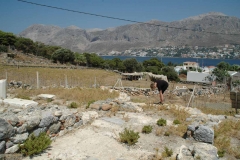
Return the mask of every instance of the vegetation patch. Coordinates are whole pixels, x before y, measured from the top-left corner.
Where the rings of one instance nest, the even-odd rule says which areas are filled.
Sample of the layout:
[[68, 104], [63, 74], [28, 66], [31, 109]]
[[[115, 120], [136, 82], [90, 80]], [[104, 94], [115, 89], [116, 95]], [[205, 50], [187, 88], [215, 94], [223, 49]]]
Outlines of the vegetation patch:
[[162, 151], [162, 156], [163, 158], [170, 157], [174, 154], [173, 153], [172, 149], [169, 149], [169, 148], [165, 146], [164, 149], [163, 153]]
[[20, 149], [20, 153], [22, 153], [24, 157], [25, 156], [29, 156], [34, 155], [40, 153], [47, 148], [48, 148], [48, 147], [51, 143], [51, 141], [48, 135], [44, 132], [42, 133], [37, 137], [33, 135], [35, 134], [31, 134], [28, 138], [24, 143], [25, 144], [19, 145]]
[[178, 120], [176, 118], [173, 122], [173, 124], [177, 125], [182, 123]]
[[94, 103], [96, 101], [94, 100], [90, 100], [87, 105], [86, 108], [86, 109], [90, 107], [90, 105]]
[[142, 129], [142, 133], [148, 134], [152, 132], [152, 126], [148, 125], [146, 127], [145, 125]]
[[77, 108], [78, 106], [76, 102], [71, 102], [68, 106], [68, 108]]
[[166, 126], [166, 120], [161, 118], [161, 119], [158, 120], [157, 123], [158, 126]]
[[129, 145], [133, 145], [138, 142], [138, 140], [140, 137], [138, 132], [135, 132], [132, 130], [125, 128], [123, 132], [119, 133], [120, 139], [120, 141]]

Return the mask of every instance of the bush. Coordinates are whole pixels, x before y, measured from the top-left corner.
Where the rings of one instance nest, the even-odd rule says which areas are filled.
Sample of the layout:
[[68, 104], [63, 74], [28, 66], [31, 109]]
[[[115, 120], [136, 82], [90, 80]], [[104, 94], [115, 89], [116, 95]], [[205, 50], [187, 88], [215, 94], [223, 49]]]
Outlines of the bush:
[[119, 133], [120, 139], [121, 142], [126, 143], [129, 145], [133, 145], [138, 142], [138, 140], [140, 137], [138, 132], [133, 132], [135, 131], [131, 130], [125, 128], [123, 132]]
[[152, 126], [148, 125], [146, 127], [145, 125], [142, 129], [142, 133], [146, 133], [147, 134], [152, 132]]
[[68, 107], [69, 108], [77, 108], [78, 106], [76, 102], [72, 102]]
[[23, 156], [29, 156], [40, 153], [41, 152], [47, 148], [51, 143], [51, 141], [47, 134], [44, 132], [42, 133], [37, 137], [33, 135], [35, 134], [31, 134], [28, 138], [24, 143], [23, 145], [19, 145], [20, 150], [21, 151], [19, 152], [23, 154]]
[[176, 124], [181, 124], [179, 120], [175, 119], [173, 122], [173, 124], [178, 125]]
[[162, 153], [162, 157], [170, 157], [174, 154], [173, 153], [172, 149], [169, 150], [166, 146], [164, 150]]
[[166, 120], [161, 118], [161, 119], [158, 120], [157, 123], [158, 126], [166, 126]]
[[8, 50], [7, 46], [0, 45], [0, 52], [7, 52]]
[[220, 158], [224, 157], [225, 151], [223, 150], [219, 150], [217, 153]]

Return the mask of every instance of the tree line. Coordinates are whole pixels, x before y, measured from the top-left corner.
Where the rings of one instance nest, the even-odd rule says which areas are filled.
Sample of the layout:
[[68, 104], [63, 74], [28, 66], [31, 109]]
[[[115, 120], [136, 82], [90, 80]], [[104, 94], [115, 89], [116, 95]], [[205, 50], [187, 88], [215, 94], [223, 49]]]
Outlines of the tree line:
[[[31, 54], [49, 59], [56, 63], [58, 62], [62, 64], [71, 64], [75, 65], [82, 66], [92, 67], [105, 69], [116, 70], [123, 72], [131, 73], [136, 72], [151, 72], [154, 74], [161, 74], [167, 76], [169, 81], [179, 81], [178, 75], [175, 71], [173, 67], [177, 65], [170, 62], [166, 65], [162, 62], [156, 58], [152, 58], [148, 60], [143, 61], [142, 63], [137, 61], [135, 58], [131, 58], [123, 60], [119, 58], [114, 58], [110, 60], [105, 60], [101, 57], [94, 53], [84, 53], [72, 52], [71, 50], [57, 46], [46, 45], [40, 42], [35, 42], [28, 38], [20, 37], [16, 36], [12, 33], [0, 31], [0, 52], [8, 52], [9, 48], [19, 51], [25, 54]], [[235, 65], [232, 66], [225, 62], [221, 62], [213, 72], [222, 80], [223, 75], [226, 76], [226, 70], [235, 70], [233, 71], [239, 70], [239, 66]]]

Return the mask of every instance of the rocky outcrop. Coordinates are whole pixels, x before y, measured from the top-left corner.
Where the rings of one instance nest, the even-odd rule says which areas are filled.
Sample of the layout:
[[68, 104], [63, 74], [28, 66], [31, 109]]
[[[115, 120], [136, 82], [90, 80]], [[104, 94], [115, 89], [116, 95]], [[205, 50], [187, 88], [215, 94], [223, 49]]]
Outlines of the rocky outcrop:
[[218, 158], [217, 152], [217, 148], [212, 145], [204, 143], [194, 143], [193, 145], [186, 147], [188, 146], [183, 145], [180, 147], [179, 152], [177, 155], [177, 160], [193, 160], [197, 159], [212, 160], [217, 160]]

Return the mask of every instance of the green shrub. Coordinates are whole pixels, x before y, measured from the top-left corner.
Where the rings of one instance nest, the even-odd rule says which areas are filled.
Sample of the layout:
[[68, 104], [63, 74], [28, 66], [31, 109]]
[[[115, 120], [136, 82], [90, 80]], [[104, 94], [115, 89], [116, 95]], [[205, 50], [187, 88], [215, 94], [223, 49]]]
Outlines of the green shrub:
[[121, 142], [126, 143], [129, 145], [133, 145], [138, 142], [138, 140], [140, 137], [138, 132], [133, 132], [135, 131], [131, 130], [125, 128], [123, 132], [119, 133], [120, 139]]
[[44, 132], [42, 133], [37, 137], [33, 135], [35, 134], [31, 134], [28, 138], [24, 143], [23, 145], [19, 145], [20, 150], [21, 151], [19, 152], [23, 154], [23, 156], [29, 156], [40, 153], [41, 152], [47, 148], [51, 143], [51, 141], [48, 135]]
[[166, 126], [166, 120], [161, 118], [161, 120], [160, 118], [157, 122], [157, 125], [162, 126]]
[[47, 102], [49, 103], [53, 101], [53, 99], [51, 98], [47, 98]]
[[166, 147], [165, 147], [163, 152], [162, 153], [162, 157], [171, 157], [173, 154], [173, 152], [171, 148], [170, 150]]
[[145, 125], [142, 129], [142, 133], [146, 133], [147, 134], [152, 132], [152, 126], [148, 125], [146, 127]]
[[225, 151], [223, 150], [219, 150], [217, 153], [220, 158], [223, 157], [224, 157]]
[[91, 100], [90, 102], [89, 100], [87, 107], [86, 105], [86, 109], [89, 108], [90, 105], [95, 102], [95, 100]]
[[181, 124], [179, 120], [175, 119], [173, 122], [173, 124], [178, 125], [176, 124]]
[[170, 132], [166, 131], [164, 134], [164, 136], [170, 136]]
[[70, 106], [69, 104], [68, 107], [69, 108], [77, 108], [78, 106], [76, 102], [71, 102]]

